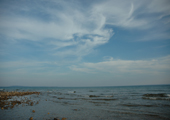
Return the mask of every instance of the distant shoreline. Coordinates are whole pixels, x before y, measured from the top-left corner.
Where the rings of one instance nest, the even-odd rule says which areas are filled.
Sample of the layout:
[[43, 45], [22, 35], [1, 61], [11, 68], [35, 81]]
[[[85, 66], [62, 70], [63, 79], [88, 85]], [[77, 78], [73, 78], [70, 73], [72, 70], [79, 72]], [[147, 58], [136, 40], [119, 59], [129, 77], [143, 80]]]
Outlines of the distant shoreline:
[[151, 85], [129, 85], [115, 86], [0, 86], [0, 88], [38, 88], [36, 87], [44, 88], [42, 87], [46, 88], [50, 87], [49, 88], [55, 87], [54, 88], [58, 87], [56, 88], [95, 88], [110, 87], [135, 87], [139, 86], [137, 87], [144, 86], [169, 86], [170, 84], [155, 84]]

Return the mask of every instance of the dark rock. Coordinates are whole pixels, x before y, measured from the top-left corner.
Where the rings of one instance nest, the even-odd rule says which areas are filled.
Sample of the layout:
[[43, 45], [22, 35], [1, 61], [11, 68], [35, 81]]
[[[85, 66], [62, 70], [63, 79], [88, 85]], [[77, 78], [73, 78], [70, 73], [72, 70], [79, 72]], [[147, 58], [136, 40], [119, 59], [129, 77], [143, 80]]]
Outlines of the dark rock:
[[33, 120], [33, 117], [30, 117], [29, 120]]
[[89, 97], [101, 97], [99, 96], [93, 95], [89, 95]]
[[54, 120], [60, 120], [58, 118], [54, 118]]
[[32, 103], [31, 101], [30, 106], [33, 106], [33, 102]]
[[63, 98], [57, 98], [60, 99], [65, 99]]
[[33, 105], [33, 101], [32, 103], [31, 100], [26, 101], [27, 98], [25, 96], [25, 100], [23, 99], [19, 101], [18, 100], [8, 101], [6, 100], [11, 99], [12, 99], [12, 96], [19, 96], [17, 97], [21, 96], [35, 94], [39, 94], [39, 92], [27, 92], [29, 91], [25, 92], [17, 92], [19, 91], [6, 92], [8, 91], [4, 92], [0, 91], [0, 106], [2, 110], [2, 106], [4, 109], [8, 109], [9, 106], [11, 109], [15, 106], [17, 106], [23, 103], [25, 103], [32, 106]]
[[162, 93], [158, 94], [145, 94], [142, 96], [149, 97], [167, 97], [166, 94]]
[[94, 100], [102, 100], [107, 101], [118, 100], [116, 99], [91, 99]]
[[62, 118], [62, 120], [66, 120], [66, 118]]

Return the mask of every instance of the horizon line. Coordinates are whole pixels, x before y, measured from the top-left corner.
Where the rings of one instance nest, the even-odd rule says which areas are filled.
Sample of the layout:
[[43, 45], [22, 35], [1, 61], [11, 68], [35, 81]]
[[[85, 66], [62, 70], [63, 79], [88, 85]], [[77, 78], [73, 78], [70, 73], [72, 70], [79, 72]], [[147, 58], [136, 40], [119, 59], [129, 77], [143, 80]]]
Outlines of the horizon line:
[[128, 86], [126, 87], [130, 86], [128, 87], [133, 86], [153, 86], [166, 85], [170, 85], [170, 84], [149, 84], [145, 85], [122, 85], [108, 86], [29, 86], [19, 85], [5, 86], [0, 86], [1, 87], [60, 87], [58, 88], [65, 87], [65, 88], [72, 87], [76, 87], [78, 88], [83, 87], [81, 88], [86, 87], [124, 87]]

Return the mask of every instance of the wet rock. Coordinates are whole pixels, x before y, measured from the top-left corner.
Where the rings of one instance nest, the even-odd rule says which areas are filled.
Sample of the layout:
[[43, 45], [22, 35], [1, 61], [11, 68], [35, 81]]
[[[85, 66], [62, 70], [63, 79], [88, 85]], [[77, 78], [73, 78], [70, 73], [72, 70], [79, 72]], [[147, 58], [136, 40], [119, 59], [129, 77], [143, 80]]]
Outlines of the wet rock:
[[33, 120], [33, 117], [30, 117], [29, 120]]
[[65, 99], [63, 98], [57, 98], [60, 99]]
[[32, 103], [31, 101], [30, 106], [33, 106], [33, 102]]
[[11, 110], [14, 106], [10, 106]]
[[98, 100], [107, 101], [118, 100], [116, 99], [91, 99], [94, 100]]
[[66, 120], [66, 118], [62, 118], [61, 120]]
[[54, 118], [54, 120], [60, 120], [58, 118]]
[[2, 97], [15, 96], [20, 96], [34, 94], [39, 94], [39, 92], [21, 92], [14, 91], [10, 92], [0, 92], [0, 96]]
[[163, 93], [159, 93], [161, 94], [145, 94], [142, 96], [149, 97], [167, 97], [167, 95]]
[[11, 101], [11, 105], [14, 107], [16, 105], [22, 104], [20, 103], [22, 102], [15, 100], [17, 101]]
[[89, 95], [89, 97], [101, 97], [99, 96], [93, 95]]
[[[35, 94], [39, 94], [39, 92], [27, 92], [29, 91], [25, 92], [11, 91], [13, 92], [0, 92], [0, 107], [3, 108], [1, 107], [8, 109], [9, 106], [11, 109], [15, 106], [17, 106], [21, 104], [25, 104], [25, 103], [32, 106], [33, 104], [34, 103], [30, 101], [32, 100], [27, 100], [27, 101], [25, 100], [29, 98], [23, 97], [26, 99], [24, 99], [21, 97], [20, 96], [28, 95]], [[19, 101], [15, 98], [16, 99], [12, 99], [13, 96], [17, 96], [18, 97], [22, 99]], [[13, 100], [8, 101], [6, 100], [11, 99]]]
[[4, 109], [8, 109], [8, 106], [7, 106], [5, 107], [4, 108]]
[[35, 113], [35, 110], [32, 110], [33, 113]]

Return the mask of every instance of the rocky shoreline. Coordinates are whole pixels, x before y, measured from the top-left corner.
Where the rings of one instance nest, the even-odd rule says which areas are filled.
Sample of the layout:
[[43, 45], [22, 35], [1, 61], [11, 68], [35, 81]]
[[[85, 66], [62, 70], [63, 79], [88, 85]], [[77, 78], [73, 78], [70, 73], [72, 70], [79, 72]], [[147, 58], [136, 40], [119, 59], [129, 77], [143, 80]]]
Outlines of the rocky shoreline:
[[[41, 93], [39, 92], [28, 92], [30, 91], [24, 92], [16, 92], [18, 91], [7, 92], [1, 91], [0, 94], [0, 106], [2, 110], [5, 109], [11, 108], [11, 109], [16, 105], [25, 104], [33, 106], [34, 102], [30, 99], [29, 99], [26, 97], [22, 97], [22, 99], [20, 100], [16, 100], [12, 99], [12, 97], [17, 96], [17, 97], [22, 96], [28, 95], [35, 94], [39, 95]], [[38, 102], [39, 101], [35, 102], [38, 103]]]
[[[13, 106], [17, 106], [21, 104], [23, 106], [27, 105], [31, 106], [35, 105], [39, 103], [39, 101], [35, 101], [31, 100], [31, 98], [25, 95], [30, 95], [34, 94], [38, 95], [41, 93], [39, 92], [28, 92], [30, 91], [25, 92], [11, 91], [13, 92], [0, 91], [0, 106], [1, 110], [7, 109], [11, 109], [15, 107]], [[59, 118], [54, 118], [54, 120], [60, 120]], [[20, 98], [19, 100], [12, 97], [16, 97]], [[29, 120], [33, 120], [33, 117], [30, 117]], [[65, 120], [67, 119], [65, 118], [61, 118], [61, 120]], [[32, 110], [33, 113], [35, 113], [35, 110]]]

